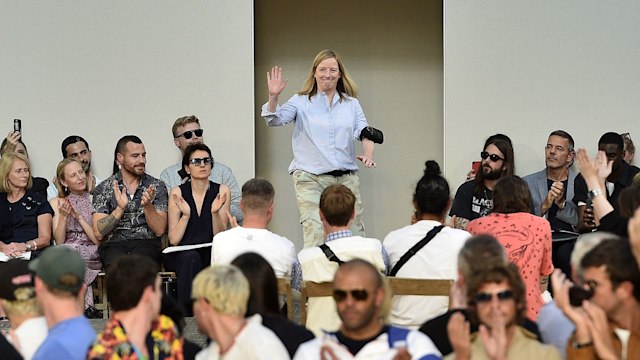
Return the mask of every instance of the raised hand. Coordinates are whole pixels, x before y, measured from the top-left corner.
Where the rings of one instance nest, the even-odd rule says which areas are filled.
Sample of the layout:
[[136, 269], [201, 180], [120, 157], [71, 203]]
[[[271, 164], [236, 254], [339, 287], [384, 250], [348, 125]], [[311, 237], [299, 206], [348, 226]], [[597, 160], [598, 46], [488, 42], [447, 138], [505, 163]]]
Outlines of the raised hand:
[[123, 210], [125, 210], [128, 204], [129, 200], [129, 199], [126, 188], [124, 186], [122, 190], [119, 189], [118, 184], [116, 180], [114, 180], [113, 183], [114, 190], [114, 194], [117, 204], [117, 206]]
[[226, 203], [228, 196], [227, 192], [222, 192], [224, 193], [218, 193], [211, 206], [211, 213], [213, 214], [217, 214], [224, 205]]
[[153, 199], [155, 198], [156, 190], [155, 186], [151, 185], [143, 192], [141, 199], [141, 206], [144, 207], [152, 204]]
[[182, 214], [182, 216], [190, 217], [190, 215], [191, 209], [189, 205], [183, 197], [179, 195], [174, 193], [172, 197], [175, 203]]
[[481, 339], [485, 347], [488, 357], [496, 360], [501, 359], [507, 359], [508, 345], [506, 330], [506, 323], [503, 315], [496, 314], [491, 329], [490, 329], [484, 324], [480, 325], [479, 330]]
[[376, 163], [374, 162], [372, 157], [368, 155], [360, 155], [356, 157], [356, 158], [362, 162], [367, 168], [376, 167]]
[[469, 359], [471, 354], [470, 325], [461, 312], [456, 312], [450, 316], [447, 326], [447, 331], [451, 344], [453, 350], [456, 354], [456, 358]]
[[13, 132], [9, 132], [6, 138], [7, 141], [4, 150], [3, 148], [3, 152], [14, 152], [19, 141], [21, 137], [21, 133], [16, 131], [11, 131]]
[[77, 212], [69, 200], [65, 198], [66, 199], [63, 199], [59, 200], [59, 205], [58, 207], [60, 211], [60, 216], [65, 217], [70, 216], [77, 220], [78, 218], [78, 214]]
[[268, 86], [269, 96], [278, 96], [283, 91], [286, 86], [288, 80], [282, 80], [282, 70], [279, 66], [274, 66], [271, 71], [272, 72], [267, 72], [267, 80]]

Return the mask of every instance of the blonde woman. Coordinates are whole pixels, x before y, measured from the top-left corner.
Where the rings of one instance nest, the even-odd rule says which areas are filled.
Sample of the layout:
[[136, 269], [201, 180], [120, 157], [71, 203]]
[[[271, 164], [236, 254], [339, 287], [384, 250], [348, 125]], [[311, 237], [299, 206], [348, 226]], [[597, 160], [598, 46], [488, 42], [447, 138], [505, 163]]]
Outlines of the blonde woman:
[[58, 191], [58, 197], [50, 199], [50, 203], [55, 212], [53, 219], [54, 238], [57, 245], [66, 246], [79, 253], [85, 261], [87, 267], [84, 282], [87, 286], [85, 297], [85, 314], [90, 318], [98, 315], [94, 307], [93, 294], [91, 284], [96, 278], [102, 267], [98, 252], [98, 243], [92, 227], [92, 197], [87, 190], [87, 176], [80, 162], [71, 158], [67, 158], [60, 162], [57, 168], [55, 185]]

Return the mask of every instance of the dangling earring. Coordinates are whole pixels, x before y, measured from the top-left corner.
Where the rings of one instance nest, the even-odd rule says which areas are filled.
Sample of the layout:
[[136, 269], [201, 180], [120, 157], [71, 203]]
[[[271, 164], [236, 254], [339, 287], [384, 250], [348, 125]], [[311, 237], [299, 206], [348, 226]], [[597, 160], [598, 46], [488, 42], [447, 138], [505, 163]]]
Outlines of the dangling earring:
[[68, 187], [66, 186], [64, 186], [64, 192], [67, 193], [68, 193]]

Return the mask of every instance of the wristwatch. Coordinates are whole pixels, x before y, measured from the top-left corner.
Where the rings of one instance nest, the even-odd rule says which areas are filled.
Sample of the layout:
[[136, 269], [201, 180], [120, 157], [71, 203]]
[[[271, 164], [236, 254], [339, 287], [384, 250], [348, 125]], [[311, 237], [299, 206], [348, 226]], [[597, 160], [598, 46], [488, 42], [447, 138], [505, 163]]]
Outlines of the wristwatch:
[[31, 243], [27, 242], [25, 245], [26, 247], [26, 251], [30, 251], [32, 250], [32, 246]]
[[602, 193], [600, 189], [598, 188], [594, 188], [596, 189], [589, 190], [588, 193], [588, 197], [593, 200], [596, 197]]
[[589, 347], [593, 345], [593, 342], [591, 341], [584, 343], [578, 343], [577, 341], [573, 341], [572, 343], [572, 347], [575, 349], [579, 349]]

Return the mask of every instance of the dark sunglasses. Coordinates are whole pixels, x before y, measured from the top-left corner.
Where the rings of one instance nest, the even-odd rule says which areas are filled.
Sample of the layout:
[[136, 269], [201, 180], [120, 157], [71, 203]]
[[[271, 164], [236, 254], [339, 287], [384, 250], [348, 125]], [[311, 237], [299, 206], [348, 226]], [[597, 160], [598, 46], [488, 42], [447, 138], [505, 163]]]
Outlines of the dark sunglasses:
[[204, 165], [211, 165], [213, 162], [213, 158], [211, 157], [207, 157], [203, 158], [193, 158], [189, 160], [190, 165], [199, 166], [204, 163]]
[[366, 301], [368, 298], [368, 294], [367, 290], [361, 289], [344, 290], [338, 289], [334, 289], [332, 295], [334, 300], [338, 303], [346, 300], [347, 296], [350, 294], [353, 299], [357, 301]]
[[489, 154], [488, 152], [484, 151], [480, 153], [482, 160], [486, 160], [489, 157], [492, 162], [496, 162], [500, 160], [504, 160], [506, 159], [502, 158], [495, 154]]
[[179, 135], [174, 137], [175, 138], [177, 138], [181, 136], [184, 136], [185, 139], [191, 139], [194, 134], [195, 134], [196, 137], [202, 137], [203, 133], [203, 129], [197, 129], [193, 130], [189, 130]]
[[[485, 303], [490, 301], [493, 299], [494, 293], [478, 293], [474, 296], [474, 300], [476, 304], [481, 303]], [[512, 299], [514, 298], [514, 292], [511, 290], [505, 290], [494, 294], [498, 300], [502, 301]]]

